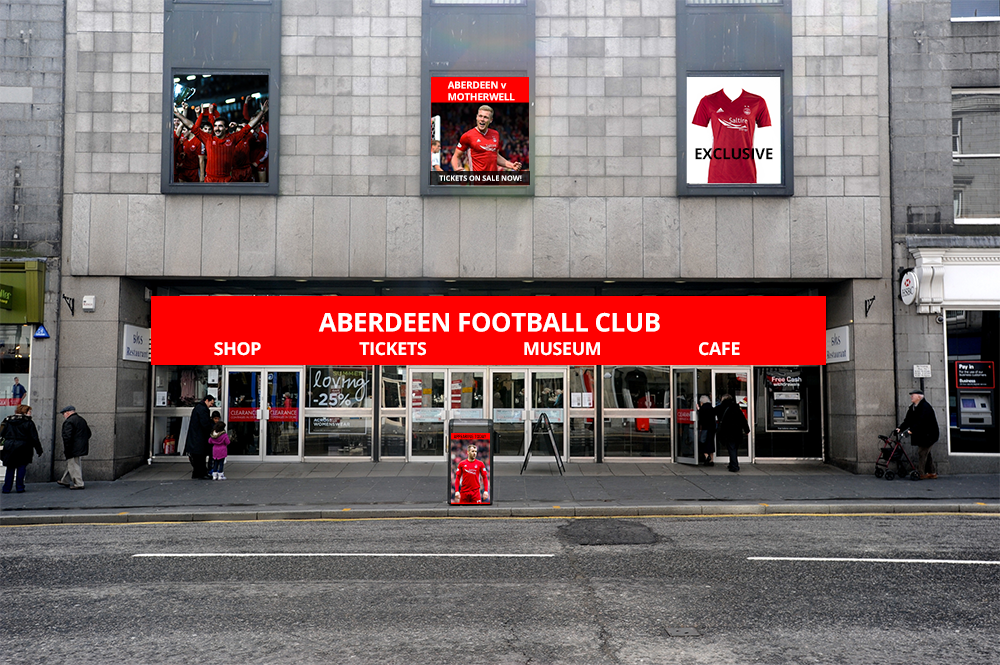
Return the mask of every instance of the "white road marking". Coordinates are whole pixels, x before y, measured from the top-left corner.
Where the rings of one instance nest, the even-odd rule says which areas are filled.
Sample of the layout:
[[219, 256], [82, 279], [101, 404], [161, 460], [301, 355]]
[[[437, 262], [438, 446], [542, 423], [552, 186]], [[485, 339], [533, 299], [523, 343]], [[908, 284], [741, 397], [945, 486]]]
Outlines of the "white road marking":
[[932, 559], [908, 559], [886, 558], [859, 558], [837, 557], [746, 557], [751, 561], [791, 561], [814, 562], [843, 562], [866, 563], [895, 563], [918, 564], [940, 564], [963, 565], [1000, 565], [1000, 561], [974, 560]]
[[554, 558], [555, 554], [539, 554], [465, 553], [460, 554], [450, 553], [326, 553], [322, 552], [312, 553], [303, 553], [236, 552], [232, 553], [144, 553], [134, 554], [132, 558], [251, 558], [258, 557], [262, 558], [329, 557], [352, 557], [356, 558], [379, 557], [424, 558]]

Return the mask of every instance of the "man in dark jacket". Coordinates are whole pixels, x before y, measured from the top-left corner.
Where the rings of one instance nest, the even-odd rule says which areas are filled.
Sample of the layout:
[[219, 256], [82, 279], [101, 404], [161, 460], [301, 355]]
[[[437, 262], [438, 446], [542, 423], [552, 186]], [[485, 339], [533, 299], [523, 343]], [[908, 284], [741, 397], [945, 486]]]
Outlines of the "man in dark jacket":
[[185, 442], [185, 452], [189, 457], [192, 468], [192, 479], [213, 479], [207, 470], [206, 460], [210, 450], [208, 441], [213, 425], [211, 410], [215, 403], [215, 397], [209, 393], [202, 401], [197, 403], [191, 413], [187, 436]]
[[85, 488], [82, 476], [82, 457], [89, 454], [89, 441], [91, 437], [91, 431], [85, 419], [76, 412], [76, 406], [68, 405], [60, 411], [64, 416], [62, 435], [67, 466], [66, 471], [58, 483], [71, 489], [77, 490]]
[[926, 401], [922, 390], [916, 389], [910, 392], [911, 404], [902, 423], [896, 428], [896, 434], [902, 431], [910, 435], [912, 444], [918, 447], [918, 469], [921, 479], [937, 479], [936, 468], [931, 455], [931, 446], [939, 439], [939, 429], [934, 410]]
[[748, 423], [741, 409], [730, 394], [724, 394], [721, 399], [720, 403], [714, 410], [718, 420], [716, 432], [716, 439], [719, 445], [726, 445], [729, 453], [729, 463], [727, 468], [731, 472], [736, 472], [740, 470], [738, 458], [738, 447], [742, 442], [745, 434], [749, 434], [750, 430]]

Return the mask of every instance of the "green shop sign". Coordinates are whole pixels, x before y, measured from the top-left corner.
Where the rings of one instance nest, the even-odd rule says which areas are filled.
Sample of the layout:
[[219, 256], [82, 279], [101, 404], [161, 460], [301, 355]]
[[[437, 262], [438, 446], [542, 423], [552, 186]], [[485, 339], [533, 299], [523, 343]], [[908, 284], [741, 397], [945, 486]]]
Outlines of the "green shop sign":
[[19, 262], [0, 262], [0, 324], [40, 324], [44, 322], [45, 261], [21, 261]]

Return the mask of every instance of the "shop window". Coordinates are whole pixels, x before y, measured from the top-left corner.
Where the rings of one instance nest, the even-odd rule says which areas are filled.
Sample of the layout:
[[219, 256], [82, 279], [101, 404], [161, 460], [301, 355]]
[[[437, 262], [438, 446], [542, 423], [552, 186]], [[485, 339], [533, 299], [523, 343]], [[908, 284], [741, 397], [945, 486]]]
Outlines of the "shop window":
[[372, 418], [360, 417], [306, 417], [305, 457], [348, 457], [371, 458]]
[[971, 453], [1000, 454], [1000, 431], [997, 420], [997, 368], [1000, 364], [1000, 311], [963, 310], [946, 312], [948, 392], [948, 426], [950, 430], [950, 452], [954, 454]]
[[406, 366], [383, 366], [381, 372], [381, 385], [380, 404], [382, 409], [405, 409], [407, 405]]
[[570, 418], [570, 459], [589, 458], [595, 457], [595, 443], [594, 418]]
[[268, 183], [270, 168], [270, 124], [265, 105], [269, 98], [268, 74], [235, 74], [181, 70], [175, 72], [173, 78], [173, 132], [170, 182], [177, 184], [209, 184], [242, 186]]
[[13, 414], [17, 406], [23, 402], [29, 405], [30, 385], [30, 356], [33, 325], [1, 325], [0, 330], [0, 419]]
[[670, 418], [605, 418], [604, 431], [604, 452], [606, 457], [669, 457], [671, 453]]
[[951, 19], [981, 20], [982, 19], [996, 19], [1000, 18], [1000, 0], [952, 0], [951, 5]]
[[[281, 3], [264, 0], [226, 0], [221, 2], [198, 0], [164, 0], [162, 111], [164, 118], [161, 146], [161, 194], [197, 194], [277, 195], [281, 75]], [[208, 129], [203, 132], [198, 118], [207, 118]]]
[[759, 367], [754, 370], [755, 421], [753, 425], [755, 454], [757, 458], [814, 459], [822, 458], [821, 372], [819, 367]]
[[421, 164], [419, 171], [422, 195], [471, 196], [533, 195], [534, 132], [535, 4], [526, 0], [431, 0], [423, 5], [422, 36]]
[[308, 366], [307, 374], [306, 408], [353, 408], [368, 409], [372, 408], [372, 368], [368, 366], [353, 367], [341, 366]]
[[953, 89], [953, 130], [952, 134], [954, 191], [959, 194], [955, 201], [955, 224], [1000, 224], [1000, 89]]
[[380, 448], [382, 458], [398, 457], [401, 458], [405, 457], [406, 451], [406, 419], [403, 415], [396, 417], [382, 417], [380, 424]]
[[220, 368], [204, 366], [155, 366], [154, 371], [154, 407], [192, 407], [209, 393], [219, 399]]
[[662, 409], [669, 408], [670, 388], [670, 375], [668, 366], [605, 366], [604, 371], [604, 396], [603, 400], [605, 409]]

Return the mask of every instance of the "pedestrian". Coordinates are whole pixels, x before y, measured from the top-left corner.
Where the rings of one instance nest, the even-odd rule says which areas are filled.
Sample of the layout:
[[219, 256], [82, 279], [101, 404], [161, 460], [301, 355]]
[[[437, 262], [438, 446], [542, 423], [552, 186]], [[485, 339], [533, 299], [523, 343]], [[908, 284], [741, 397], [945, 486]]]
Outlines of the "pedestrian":
[[227, 452], [230, 441], [226, 429], [226, 424], [220, 420], [214, 424], [209, 442], [212, 448], [211, 458], [212, 457], [211, 473], [213, 480], [226, 480], [224, 473], [225, 460], [227, 456]]
[[936, 467], [931, 454], [931, 447], [939, 438], [939, 428], [933, 407], [925, 400], [923, 391], [919, 389], [910, 391], [911, 403], [903, 421], [896, 429], [895, 433], [904, 432], [910, 435], [911, 443], [918, 447], [918, 471], [921, 479], [937, 479]]
[[215, 397], [209, 393], [199, 402], [192, 409], [185, 445], [185, 452], [189, 457], [192, 468], [192, 479], [213, 479], [207, 469], [206, 461], [210, 452], [208, 440], [214, 426], [209, 412], [215, 403]]
[[719, 444], [727, 446], [729, 454], [728, 471], [737, 473], [740, 469], [738, 459], [738, 447], [742, 441], [743, 435], [749, 434], [750, 428], [742, 411], [730, 394], [723, 394], [720, 403], [714, 410], [718, 417], [718, 424], [716, 430], [716, 438]]
[[714, 410], [711, 404], [711, 399], [706, 395], [702, 395], [699, 400], [698, 414], [699, 446], [699, 450], [702, 457], [702, 463], [706, 466], [714, 466], [713, 456], [716, 452], [715, 443], [715, 432], [716, 428]]
[[6, 468], [5, 477], [2, 489], [2, 494], [10, 494], [13, 485], [18, 493], [26, 492], [24, 480], [27, 466], [32, 460], [34, 450], [40, 457], [43, 453], [36, 427], [31, 418], [31, 406], [19, 404], [14, 413], [0, 422], [0, 437], [3, 441], [3, 447], [0, 453], [0, 459]]
[[89, 443], [92, 433], [85, 419], [77, 413], [75, 406], [69, 405], [60, 410], [64, 417], [62, 436], [67, 464], [66, 470], [58, 483], [71, 489], [80, 490], [84, 488], [84, 481], [82, 475], [82, 457], [89, 454]]

